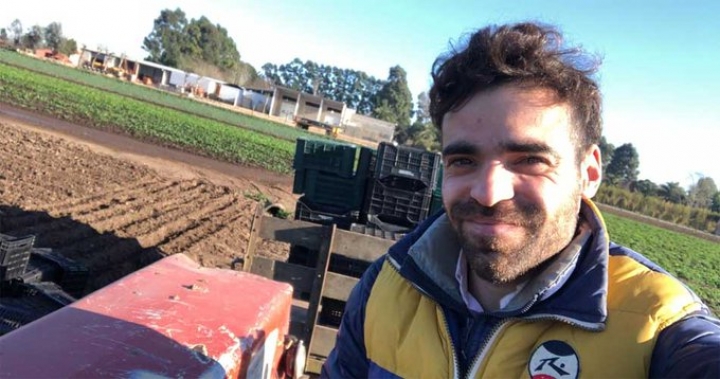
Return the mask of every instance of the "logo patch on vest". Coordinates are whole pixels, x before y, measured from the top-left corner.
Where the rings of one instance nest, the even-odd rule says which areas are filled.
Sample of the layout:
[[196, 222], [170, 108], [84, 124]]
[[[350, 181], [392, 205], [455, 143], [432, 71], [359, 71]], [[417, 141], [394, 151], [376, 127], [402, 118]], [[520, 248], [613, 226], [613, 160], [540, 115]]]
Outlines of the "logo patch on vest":
[[535, 349], [530, 358], [528, 365], [529, 374], [532, 379], [574, 379], [578, 378], [580, 369], [578, 355], [571, 346], [564, 342], [556, 340], [551, 340], [543, 343]]

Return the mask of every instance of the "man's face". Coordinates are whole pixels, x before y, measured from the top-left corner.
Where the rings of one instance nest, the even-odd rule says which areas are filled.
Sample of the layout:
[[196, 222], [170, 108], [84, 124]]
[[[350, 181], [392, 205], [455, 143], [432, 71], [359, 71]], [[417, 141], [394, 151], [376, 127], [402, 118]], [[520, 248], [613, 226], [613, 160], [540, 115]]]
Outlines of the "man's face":
[[599, 151], [592, 147], [578, 162], [570, 109], [566, 104], [556, 103], [550, 91], [541, 89], [521, 89], [510, 85], [477, 94], [459, 109], [446, 115], [443, 120], [443, 160], [444, 164], [443, 201], [450, 220], [460, 239], [470, 267], [477, 276], [493, 283], [511, 283], [563, 249], [573, 237], [582, 196], [592, 197], [597, 186], [587, 184], [599, 181]]

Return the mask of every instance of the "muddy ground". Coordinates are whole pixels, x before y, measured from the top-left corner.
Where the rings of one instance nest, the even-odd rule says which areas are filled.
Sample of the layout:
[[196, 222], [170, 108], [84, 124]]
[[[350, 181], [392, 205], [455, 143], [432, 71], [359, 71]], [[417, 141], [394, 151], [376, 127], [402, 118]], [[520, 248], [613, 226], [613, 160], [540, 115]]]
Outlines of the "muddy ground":
[[[35, 247], [50, 248], [88, 267], [91, 276], [85, 293], [96, 290], [164, 256], [183, 252], [207, 267], [231, 268], [234, 261], [244, 256], [252, 215], [259, 199], [266, 198], [292, 211], [297, 197], [291, 193], [292, 178], [257, 169], [228, 164], [136, 141], [126, 137], [83, 127], [0, 105], [0, 233], [18, 236], [36, 234]], [[287, 253], [287, 244], [267, 243], [259, 248], [262, 255], [283, 259]]]

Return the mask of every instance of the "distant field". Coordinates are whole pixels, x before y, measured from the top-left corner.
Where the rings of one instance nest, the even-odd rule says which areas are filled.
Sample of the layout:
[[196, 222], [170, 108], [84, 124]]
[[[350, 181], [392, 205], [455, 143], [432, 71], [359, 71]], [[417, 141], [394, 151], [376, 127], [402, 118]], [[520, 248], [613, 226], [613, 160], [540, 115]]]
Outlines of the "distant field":
[[276, 172], [288, 174], [292, 172], [295, 142], [196, 116], [187, 113], [93, 88], [0, 63], [0, 92], [5, 103], [51, 115], [57, 118], [102, 129], [111, 129], [162, 145], [175, 147], [230, 162], [265, 168]]
[[282, 124], [246, 115], [240, 113], [203, 103], [171, 93], [123, 81], [88, 71], [64, 66], [11, 51], [0, 49], [0, 62], [58, 78], [111, 92], [131, 98], [185, 112], [201, 117], [252, 130], [284, 139], [294, 141], [298, 138], [324, 139], [324, 137]]
[[620, 217], [605, 213], [604, 214], [611, 238], [615, 242], [626, 246], [644, 255], [684, 281], [691, 288], [712, 308], [716, 315], [720, 315], [720, 244]]

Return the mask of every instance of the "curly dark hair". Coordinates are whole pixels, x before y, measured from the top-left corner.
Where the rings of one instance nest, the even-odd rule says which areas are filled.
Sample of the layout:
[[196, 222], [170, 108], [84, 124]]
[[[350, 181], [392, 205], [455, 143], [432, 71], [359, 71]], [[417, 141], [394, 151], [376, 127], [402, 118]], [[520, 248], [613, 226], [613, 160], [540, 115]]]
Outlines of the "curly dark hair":
[[526, 88], [545, 88], [554, 91], [558, 101], [569, 104], [576, 129], [575, 136], [579, 152], [599, 143], [602, 132], [601, 109], [601, 97], [597, 83], [591, 77], [599, 66], [599, 59], [584, 53], [581, 48], [564, 48], [561, 33], [553, 27], [532, 23], [520, 23], [510, 25], [486, 27], [473, 33], [460, 51], [454, 50], [436, 60], [432, 68], [433, 85], [430, 91], [430, 115], [435, 125], [441, 129], [444, 115], [461, 107], [475, 94], [504, 85], [511, 84]]

